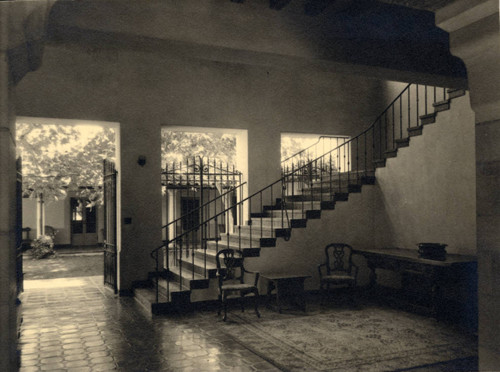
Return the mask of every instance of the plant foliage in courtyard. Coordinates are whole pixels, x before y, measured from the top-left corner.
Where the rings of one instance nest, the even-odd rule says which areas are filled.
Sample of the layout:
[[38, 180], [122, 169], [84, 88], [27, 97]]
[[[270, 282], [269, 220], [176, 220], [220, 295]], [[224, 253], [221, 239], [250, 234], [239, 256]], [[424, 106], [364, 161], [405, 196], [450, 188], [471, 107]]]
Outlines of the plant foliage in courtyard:
[[102, 199], [102, 159], [114, 160], [115, 154], [115, 135], [113, 130], [108, 128], [89, 127], [85, 128], [69, 125], [50, 125], [31, 123], [17, 123], [17, 151], [23, 162], [23, 194], [31, 198], [42, 197], [44, 201], [58, 200], [64, 198], [68, 191], [74, 191], [77, 196], [89, 199], [92, 204], [99, 203]]
[[162, 168], [165, 168], [167, 163], [177, 162], [193, 162], [194, 158], [202, 157], [204, 158], [215, 159], [231, 166], [235, 164], [236, 152], [236, 140], [235, 136], [219, 133], [205, 133], [185, 132], [162, 130], [162, 142], [161, 146], [162, 154]]
[[31, 242], [31, 254], [33, 258], [40, 259], [49, 257], [55, 254], [53, 238], [48, 235], [42, 235]]

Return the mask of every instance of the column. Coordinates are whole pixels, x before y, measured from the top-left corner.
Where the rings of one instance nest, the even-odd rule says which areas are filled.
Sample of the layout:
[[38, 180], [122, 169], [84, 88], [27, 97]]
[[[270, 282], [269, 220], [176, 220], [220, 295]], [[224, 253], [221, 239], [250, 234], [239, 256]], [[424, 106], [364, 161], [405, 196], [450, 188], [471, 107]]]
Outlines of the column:
[[15, 113], [14, 102], [15, 84], [21, 80], [25, 74], [38, 68], [43, 54], [43, 38], [46, 26], [46, 19], [55, 0], [42, 0], [27, 2], [0, 2], [0, 371], [16, 371], [18, 366], [17, 353], [17, 330], [18, 318], [16, 282], [16, 176]]
[[16, 272], [16, 249], [15, 245], [16, 211], [16, 188], [15, 147], [15, 121], [13, 99], [14, 89], [10, 82], [9, 75], [10, 75], [6, 48], [6, 31], [3, 26], [7, 23], [5, 13], [0, 12], [0, 52], [0, 371], [14, 371], [17, 367], [16, 353], [17, 345]]
[[476, 197], [477, 205], [476, 210], [477, 246], [479, 279], [479, 370], [498, 370], [500, 366], [500, 210], [500, 52], [499, 4], [498, 0], [460, 0], [438, 11], [436, 16], [437, 25], [450, 33], [450, 47], [452, 53], [463, 60], [467, 68], [471, 102], [476, 118], [475, 136], [476, 140]]

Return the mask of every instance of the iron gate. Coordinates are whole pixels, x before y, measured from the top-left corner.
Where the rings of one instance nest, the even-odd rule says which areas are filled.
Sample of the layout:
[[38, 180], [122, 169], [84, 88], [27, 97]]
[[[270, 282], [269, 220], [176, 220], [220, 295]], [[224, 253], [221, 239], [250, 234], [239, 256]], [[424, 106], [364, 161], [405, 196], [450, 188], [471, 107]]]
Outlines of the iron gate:
[[16, 228], [16, 274], [17, 290], [17, 294], [21, 293], [24, 289], [23, 282], [23, 260], [22, 249], [23, 251], [22, 242], [22, 192], [22, 159], [18, 158], [16, 162]]
[[116, 193], [117, 173], [114, 162], [105, 160], [103, 162], [104, 208], [104, 284], [110, 286], [117, 294], [117, 234], [116, 199]]

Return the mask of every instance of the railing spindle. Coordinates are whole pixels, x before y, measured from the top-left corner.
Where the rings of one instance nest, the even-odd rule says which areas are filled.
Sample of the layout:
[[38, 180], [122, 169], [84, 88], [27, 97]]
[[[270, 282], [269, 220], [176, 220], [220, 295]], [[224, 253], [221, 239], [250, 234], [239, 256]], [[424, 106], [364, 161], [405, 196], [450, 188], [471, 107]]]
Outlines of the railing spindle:
[[416, 86], [416, 122], [418, 127], [420, 125], [419, 121], [419, 103], [420, 105], [419, 98], [419, 86], [418, 84], [414, 85]]

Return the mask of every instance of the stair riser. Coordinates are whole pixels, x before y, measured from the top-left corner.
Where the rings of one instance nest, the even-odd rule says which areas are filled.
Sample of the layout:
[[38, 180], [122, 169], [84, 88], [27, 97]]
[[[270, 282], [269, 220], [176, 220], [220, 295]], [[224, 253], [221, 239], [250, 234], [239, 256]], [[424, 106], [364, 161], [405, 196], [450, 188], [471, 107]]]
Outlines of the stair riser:
[[340, 187], [335, 187], [331, 188], [327, 187], [316, 186], [312, 188], [307, 189], [304, 193], [305, 196], [308, 197], [312, 194], [310, 193], [321, 195], [323, 192], [323, 194], [327, 193], [328, 195], [332, 194], [336, 192], [357, 192], [351, 190], [359, 190], [361, 189], [361, 185], [352, 183], [353, 184], [346, 185], [339, 188]]
[[[298, 210], [288, 211], [288, 219], [315, 219], [320, 218], [321, 212], [320, 208], [316, 210], [310, 209], [309, 208], [311, 207], [311, 203], [305, 203], [304, 206], [304, 210]], [[275, 214], [275, 218], [279, 218], [281, 219], [281, 214], [277, 214], [280, 213], [280, 212], [276, 213]], [[284, 221], [287, 221], [287, 218], [285, 218]], [[281, 220], [280, 221], [280, 226], [281, 224]]]
[[447, 101], [437, 102], [433, 104], [435, 111], [435, 112], [439, 112], [449, 110], [450, 108], [450, 102], [449, 100], [445, 100]]
[[272, 229], [269, 227], [262, 226], [262, 231], [260, 226], [258, 227], [252, 226], [252, 228], [250, 231], [250, 226], [242, 226], [241, 228], [242, 234], [249, 237], [251, 232], [251, 236], [254, 237], [258, 236], [259, 237], [266, 237], [277, 238], [284, 237], [289, 235], [288, 228], [279, 228], [277, 227]]
[[[283, 225], [280, 217], [279, 221], [278, 219], [273, 219], [271, 223], [271, 218], [267, 217], [265, 218], [256, 218], [251, 220], [251, 223], [253, 231], [256, 232], [260, 234], [261, 225], [263, 229], [268, 230], [282, 228], [288, 228], [288, 222], [285, 218]], [[250, 224], [250, 221], [246, 222]]]
[[181, 283], [181, 285], [187, 288], [192, 289], [205, 289], [209, 287], [209, 279], [193, 279], [184, 275], [190, 275], [191, 272], [188, 272], [187, 268], [183, 267], [183, 272], [182, 279], [177, 272], [170, 271], [169, 279], [177, 283]]
[[[218, 246], [218, 251], [228, 248], [234, 249], [241, 249], [244, 257], [258, 257], [260, 254], [260, 247], [243, 247], [239, 248], [238, 246], [233, 245], [229, 245], [229, 246], [225, 243], [218, 242], [220, 243]], [[216, 252], [216, 246], [214, 245], [208, 245], [208, 250], [213, 251], [211, 252]], [[197, 254], [199, 258], [204, 254], [200, 253], [194, 253]], [[215, 263], [215, 255], [214, 258], [213, 262]]]
[[395, 143], [396, 149], [407, 147], [409, 147], [410, 138], [408, 137], [409, 138], [399, 139], [398, 139], [394, 141]]
[[[216, 277], [217, 271], [216, 269], [211, 268], [207, 268], [205, 272], [205, 266], [201, 263], [199, 263], [195, 262], [195, 263], [187, 261], [182, 261], [183, 268], [192, 271], [194, 270], [195, 273], [201, 275], [208, 277], [209, 279], [214, 278]], [[207, 263], [211, 265], [211, 263], [207, 258]], [[203, 259], [203, 257], [200, 258]]]
[[246, 226], [241, 226], [241, 232], [242, 236], [248, 237], [249, 240], [251, 235], [253, 241], [256, 237], [276, 237], [276, 234], [275, 229], [272, 229], [267, 227], [263, 227], [261, 232], [261, 229], [259, 225], [259, 228], [258, 228], [254, 226], [250, 226], [244, 225]]
[[436, 113], [434, 113], [432, 114], [424, 115], [420, 117], [421, 126], [422, 125], [426, 125], [435, 123], [436, 119]]
[[456, 98], [462, 96], [464, 96], [466, 93], [467, 92], [463, 89], [450, 89], [446, 92], [448, 93], [448, 98], [451, 99]]
[[412, 137], [422, 135], [422, 133], [423, 127], [421, 126], [418, 127], [410, 128], [409, 127], [408, 132], [409, 136]]
[[[235, 234], [225, 235], [224, 234], [219, 242], [220, 243], [230, 243], [237, 244], [241, 243], [242, 246], [249, 246], [256, 247], [260, 245], [260, 233], [259, 235], [255, 234], [252, 234], [252, 239], [250, 239], [250, 235], [246, 236], [242, 234], [240, 236], [237, 231]], [[265, 235], [264, 235], [263, 237], [270, 237]]]
[[[355, 179], [359, 177], [360, 178], [364, 176], [375, 176], [374, 171], [350, 171], [352, 172], [347, 172], [339, 174], [335, 174], [331, 175], [329, 173], [325, 173], [320, 176], [313, 176], [312, 181], [317, 182], [321, 181], [328, 182], [332, 179], [334, 181], [345, 181], [349, 179]], [[305, 177], [300, 180], [303, 184], [307, 184], [311, 182], [311, 178]], [[299, 184], [299, 180], [293, 180]], [[286, 181], [284, 185], [287, 185]], [[291, 182], [287, 184], [289, 185], [291, 183]]]
[[166, 296], [160, 293], [158, 295], [158, 304], [156, 301], [156, 292], [154, 288], [147, 290], [134, 290], [134, 298], [139, 305], [150, 315], [157, 315], [178, 312], [184, 313], [192, 308], [190, 301], [190, 292], [186, 291], [171, 293], [170, 299], [167, 299]]
[[[340, 183], [341, 187], [346, 187], [350, 185], [360, 185], [369, 184], [374, 181], [374, 176], [358, 176], [354, 175], [347, 179], [344, 180]], [[338, 189], [339, 185], [338, 180], [330, 182], [329, 180], [318, 181], [313, 183], [314, 188], [322, 188], [326, 191], [334, 190]], [[308, 191], [311, 188], [307, 188]]]
[[393, 150], [387, 151], [384, 153], [385, 158], [393, 158], [397, 157], [397, 149]]
[[[297, 202], [318, 201], [316, 202], [327, 201], [332, 200], [332, 195], [329, 193], [322, 193], [324, 194], [316, 193], [311, 194], [307, 195], [308, 194], [302, 195], [288, 196], [286, 201], [289, 202]], [[347, 190], [342, 190], [344, 191], [340, 191], [343, 193], [347, 192]]]

